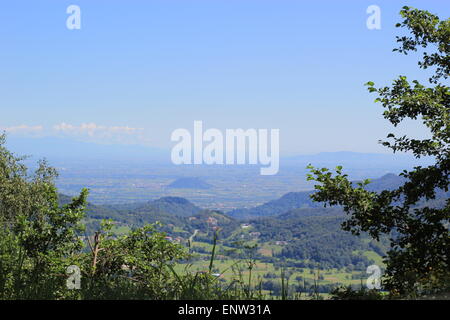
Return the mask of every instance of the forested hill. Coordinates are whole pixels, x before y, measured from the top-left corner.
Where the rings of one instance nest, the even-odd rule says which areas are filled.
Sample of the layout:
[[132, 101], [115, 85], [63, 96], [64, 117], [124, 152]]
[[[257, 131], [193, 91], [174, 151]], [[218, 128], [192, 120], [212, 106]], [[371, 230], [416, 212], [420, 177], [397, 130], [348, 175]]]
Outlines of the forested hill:
[[341, 225], [345, 218], [340, 211], [332, 209], [320, 209], [323, 215], [305, 216], [303, 210], [310, 213], [309, 209], [297, 209], [285, 214], [275, 217], [267, 217], [251, 220], [252, 230], [260, 233], [258, 240], [262, 243], [273, 241], [280, 242], [284, 244], [280, 252], [274, 254], [275, 257], [300, 261], [297, 266], [314, 268], [315, 264], [319, 264], [321, 268], [339, 268], [351, 266], [361, 270], [373, 262], [363, 253], [375, 252], [380, 256], [384, 255], [388, 244], [384, 236], [379, 241], [375, 241], [365, 234], [355, 236], [341, 229]]
[[[315, 191], [306, 191], [302, 192], [291, 192], [284, 195], [280, 198], [252, 208], [244, 209], [239, 209], [233, 210], [227, 213], [229, 215], [238, 218], [244, 218], [261, 217], [274, 216], [285, 213], [290, 210], [301, 208], [320, 208], [324, 206], [320, 203], [316, 203], [311, 200], [310, 195]], [[387, 189], [393, 189], [398, 187], [404, 182], [404, 178], [401, 177], [394, 174], [387, 174], [382, 177], [377, 179], [373, 179], [367, 187], [368, 190], [375, 191], [379, 191]]]
[[[183, 225], [186, 223], [180, 218], [196, 215], [204, 210], [185, 199], [178, 197], [163, 197], [159, 199], [147, 202], [116, 205], [95, 205], [88, 202], [87, 209], [87, 214], [86, 218], [88, 221], [87, 225], [91, 230], [99, 228], [99, 222], [103, 219], [111, 219], [122, 224], [130, 226], [141, 226], [147, 223], [152, 223], [158, 221], [164, 224], [179, 224]], [[71, 197], [63, 194], [59, 194], [59, 201], [61, 205], [66, 204], [70, 202]]]
[[250, 218], [254, 217], [275, 216], [286, 212], [293, 209], [302, 208], [310, 208], [319, 207], [323, 206], [319, 203], [315, 203], [311, 200], [310, 196], [314, 191], [307, 191], [305, 192], [291, 192], [284, 195], [280, 199], [273, 200], [256, 207], [245, 209], [239, 209], [233, 210], [227, 213], [229, 215], [238, 218]]

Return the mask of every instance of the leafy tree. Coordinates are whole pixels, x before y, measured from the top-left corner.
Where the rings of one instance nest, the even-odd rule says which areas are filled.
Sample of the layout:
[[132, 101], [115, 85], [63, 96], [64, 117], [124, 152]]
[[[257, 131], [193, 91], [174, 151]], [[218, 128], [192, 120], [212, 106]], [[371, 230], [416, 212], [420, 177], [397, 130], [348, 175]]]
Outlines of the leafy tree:
[[47, 161], [41, 161], [36, 171], [31, 176], [23, 162], [24, 158], [15, 156], [4, 147], [5, 135], [0, 135], [0, 287], [0, 297], [7, 298], [57, 298], [59, 293], [57, 288], [64, 287], [66, 267], [72, 264], [76, 258], [75, 254], [83, 247], [78, 235], [82, 229], [81, 220], [84, 215], [84, 208], [88, 190], [84, 190], [68, 204], [60, 207], [58, 203], [58, 195], [54, 182], [57, 175], [55, 170], [47, 165]]
[[347, 175], [343, 174], [342, 167], [337, 167], [335, 174], [326, 168], [318, 169], [308, 166], [311, 170], [308, 179], [320, 182], [316, 187], [316, 193], [312, 195], [313, 200], [330, 205], [340, 205], [350, 217], [343, 224], [343, 229], [356, 234], [367, 232], [377, 240], [383, 234], [391, 235], [391, 247], [385, 259], [387, 267], [384, 285], [393, 294], [415, 294], [427, 291], [438, 291], [450, 287], [450, 237], [449, 232], [450, 200], [439, 206], [433, 206], [430, 201], [434, 200], [437, 192], [448, 192], [449, 186], [450, 154], [450, 95], [449, 88], [446, 84], [450, 69], [450, 19], [442, 20], [427, 11], [404, 7], [400, 13], [404, 20], [396, 26], [406, 28], [410, 35], [397, 37], [397, 42], [401, 45], [393, 50], [405, 54], [421, 50], [423, 55], [418, 64], [421, 69], [429, 69], [432, 73], [427, 86], [416, 80], [409, 82], [405, 76], [401, 76], [389, 87], [375, 88], [373, 82], [367, 82], [368, 90], [379, 95], [375, 101], [382, 104], [385, 110], [383, 116], [395, 127], [406, 119], [421, 120], [430, 133], [430, 138], [417, 139], [404, 136], [398, 137], [391, 133], [387, 136], [388, 140], [380, 143], [396, 152], [411, 152], [417, 158], [429, 156], [435, 160], [433, 165], [426, 167], [416, 167], [410, 171], [405, 170], [401, 175], [406, 178], [406, 183], [392, 191], [370, 192], [365, 187], [371, 181], [367, 180], [356, 184], [349, 181]]
[[103, 221], [101, 230], [95, 234], [93, 241], [89, 240], [91, 255], [86, 255], [82, 267], [82, 271], [86, 279], [83, 289], [84, 297], [90, 299], [115, 299], [119, 298], [126, 299], [141, 298], [158, 299], [168, 299], [173, 297], [178, 289], [171, 268], [175, 261], [187, 258], [186, 251], [176, 244], [170, 242], [165, 239], [165, 234], [156, 231], [156, 225], [149, 225], [133, 230], [128, 234], [118, 238], [111, 231], [112, 221]]
[[[180, 289], [174, 278], [170, 267], [173, 262], [186, 257], [186, 251], [180, 246], [167, 241], [164, 233], [157, 232], [154, 225], [147, 225], [132, 231], [126, 235], [118, 237], [111, 232], [112, 222], [104, 222], [101, 230], [95, 233], [94, 238], [83, 236], [86, 201], [88, 191], [84, 188], [78, 197], [61, 206], [58, 200], [58, 193], [54, 183], [57, 173], [45, 161], [41, 161], [36, 171], [31, 176], [23, 162], [24, 158], [16, 156], [5, 148], [5, 136], [0, 134], [0, 299], [96, 299], [139, 298], [162, 299], [176, 296]], [[69, 290], [66, 285], [68, 276], [65, 270], [72, 265], [78, 266], [82, 273], [81, 286], [80, 290]]]

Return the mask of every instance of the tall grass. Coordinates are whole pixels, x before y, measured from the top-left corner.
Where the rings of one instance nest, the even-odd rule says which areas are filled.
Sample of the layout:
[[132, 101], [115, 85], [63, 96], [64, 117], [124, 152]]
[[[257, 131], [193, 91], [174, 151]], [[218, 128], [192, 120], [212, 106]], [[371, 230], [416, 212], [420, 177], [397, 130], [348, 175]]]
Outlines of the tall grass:
[[[320, 274], [320, 270], [315, 271], [314, 283], [311, 288], [307, 286], [304, 279], [303, 289], [300, 293], [291, 289], [290, 280], [290, 276], [285, 268], [281, 268], [280, 275], [281, 283], [280, 281], [281, 290], [279, 295], [269, 294], [265, 294], [263, 288], [263, 283], [260, 277], [254, 282], [254, 269], [257, 261], [250, 257], [242, 260], [238, 260], [217, 274], [213, 273], [218, 243], [218, 236], [215, 232], [209, 258], [209, 262], [207, 271], [195, 271], [191, 270], [192, 264], [187, 263], [183, 271], [177, 272], [173, 266], [169, 266], [173, 274], [179, 288], [178, 294], [172, 298], [176, 299], [213, 300], [217, 299], [238, 300], [262, 300], [266, 299], [297, 300], [307, 298], [301, 293], [313, 291], [310, 295], [310, 299], [323, 299], [318, 290]], [[231, 270], [232, 274], [231, 279], [227, 282], [222, 280], [222, 276]], [[192, 243], [188, 242], [190, 252]]]

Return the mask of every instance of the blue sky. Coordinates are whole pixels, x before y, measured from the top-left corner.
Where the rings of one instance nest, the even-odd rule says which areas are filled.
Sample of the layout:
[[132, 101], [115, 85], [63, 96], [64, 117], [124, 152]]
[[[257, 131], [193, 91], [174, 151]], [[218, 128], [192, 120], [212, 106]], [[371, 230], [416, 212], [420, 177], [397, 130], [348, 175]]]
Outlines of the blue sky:
[[[15, 135], [41, 136], [48, 135], [106, 143], [136, 143], [165, 148], [171, 148], [170, 133], [179, 127], [192, 130], [193, 120], [202, 120], [206, 128], [280, 128], [281, 154], [293, 154], [332, 151], [387, 152], [376, 141], [386, 136], [390, 128], [381, 115], [382, 107], [373, 103], [375, 97], [367, 92], [363, 84], [370, 80], [384, 86], [400, 74], [420, 79], [424, 78], [416, 65], [416, 57], [406, 57], [392, 52], [399, 29], [393, 27], [400, 19], [398, 12], [404, 4], [426, 9], [444, 18], [449, 18], [450, 8], [448, 1], [437, 0], [417, 1], [356, 1], [214, 0], [112, 1], [108, 0], [34, 1], [15, 0], [3, 4], [0, 13], [0, 106], [1, 110], [0, 127]], [[81, 7], [81, 30], [67, 30], [66, 25], [66, 9], [71, 3]], [[366, 8], [373, 3], [381, 8], [381, 30], [367, 30], [366, 25]], [[410, 123], [403, 130], [420, 136], [424, 132], [417, 123]]]

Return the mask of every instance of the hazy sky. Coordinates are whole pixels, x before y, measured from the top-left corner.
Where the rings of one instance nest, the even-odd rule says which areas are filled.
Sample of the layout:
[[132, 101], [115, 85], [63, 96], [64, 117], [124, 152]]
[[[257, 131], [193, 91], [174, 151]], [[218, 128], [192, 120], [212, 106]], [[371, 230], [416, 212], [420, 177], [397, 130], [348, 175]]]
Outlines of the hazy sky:
[[[445, 0], [407, 1], [357, 0], [353, 1], [215, 0], [164, 0], [160, 1], [112, 0], [30, 1], [16, 0], [2, 3], [0, 10], [0, 126], [12, 135], [42, 136], [48, 135], [115, 143], [138, 143], [167, 148], [174, 144], [170, 141], [170, 133], [179, 127], [192, 130], [193, 120], [202, 120], [205, 128], [280, 128], [281, 151], [286, 154], [345, 150], [367, 152], [384, 152], [376, 141], [388, 133], [389, 127], [381, 115], [382, 107], [373, 103], [375, 96], [368, 93], [363, 84], [370, 80], [380, 85], [387, 85], [400, 74], [423, 79], [416, 65], [416, 57], [405, 57], [391, 51], [396, 45], [394, 36], [402, 31], [393, 27], [400, 19], [398, 12], [404, 4], [429, 10], [443, 18], [449, 18], [450, 4]], [[70, 30], [66, 28], [67, 8], [71, 3], [81, 7], [81, 30]], [[381, 8], [381, 30], [370, 30], [366, 27], [367, 7], [373, 3]], [[411, 123], [406, 130], [415, 134], [423, 133], [419, 125]]]

